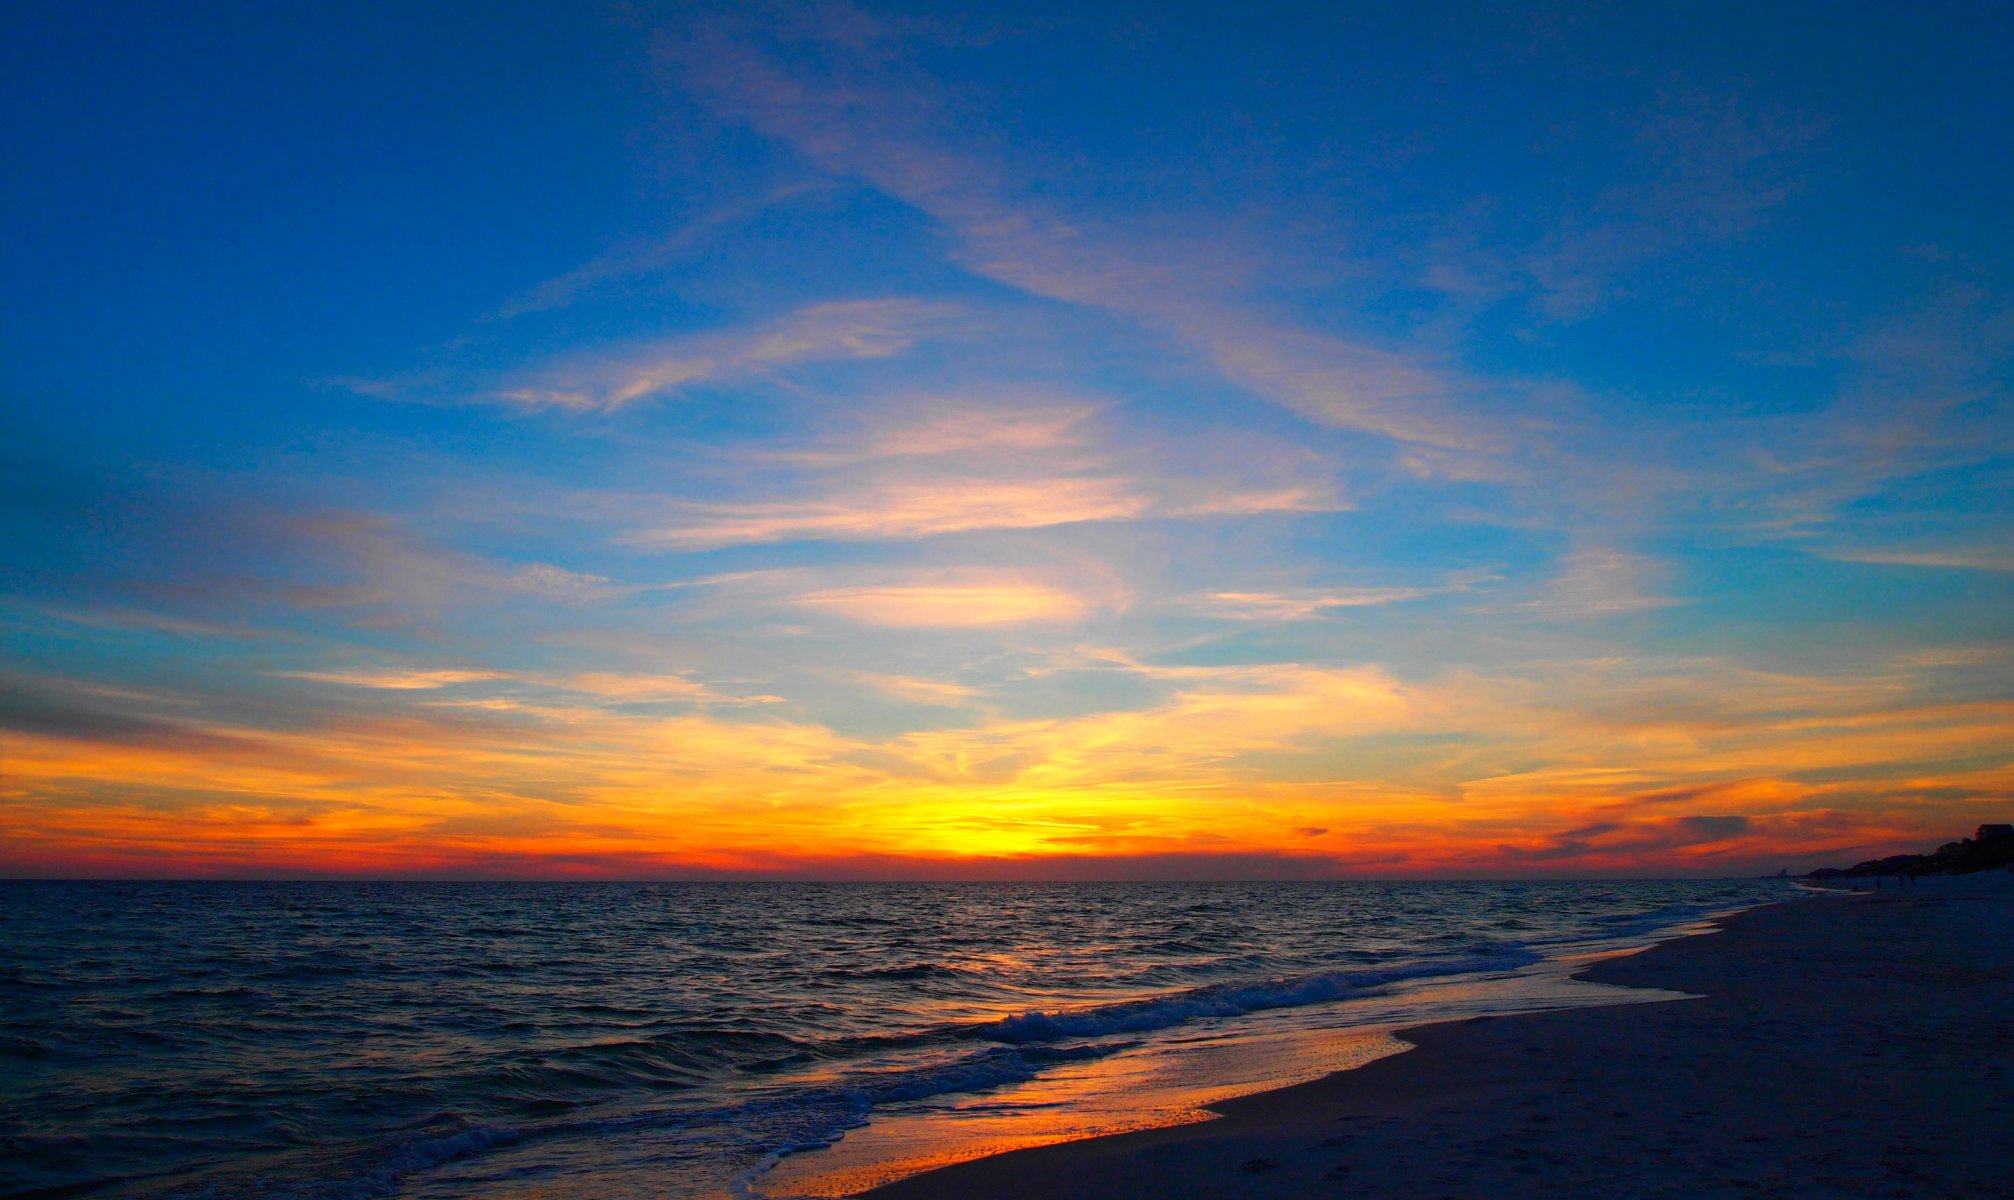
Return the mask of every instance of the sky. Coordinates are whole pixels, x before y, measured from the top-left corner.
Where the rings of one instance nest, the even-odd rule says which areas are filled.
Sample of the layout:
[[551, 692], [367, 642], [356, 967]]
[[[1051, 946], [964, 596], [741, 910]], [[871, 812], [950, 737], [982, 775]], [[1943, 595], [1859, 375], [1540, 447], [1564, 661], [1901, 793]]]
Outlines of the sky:
[[1922, 850], [2014, 812], [2014, 85], [2014, 9], [1994, 4], [1026, 4], [105, 4], [20, 0], [5, 7], [0, 296], [0, 875], [157, 877], [1048, 879], [1732, 875]]

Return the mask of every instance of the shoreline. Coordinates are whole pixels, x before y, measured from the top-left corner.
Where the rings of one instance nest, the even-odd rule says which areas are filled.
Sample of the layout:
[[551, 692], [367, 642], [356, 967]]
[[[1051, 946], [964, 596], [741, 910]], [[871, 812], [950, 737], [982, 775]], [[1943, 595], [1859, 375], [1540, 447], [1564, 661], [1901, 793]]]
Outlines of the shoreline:
[[1714, 934], [1674, 938], [1628, 956], [1600, 960], [1574, 973], [1591, 982], [1686, 993], [1693, 997], [1445, 1022], [1400, 1031], [1414, 1048], [1352, 1070], [1211, 1105], [1216, 1119], [1015, 1150], [923, 1172], [859, 1194], [877, 1200], [987, 1200], [1148, 1197], [1285, 1197], [1796, 1196], [1816, 1186], [1847, 1196], [1987, 1195], [2014, 1174], [2014, 1020], [2014, 875], [1952, 877], [1906, 891], [1774, 902], [1713, 921]]
[[[827, 1144], [778, 1154], [732, 1181], [727, 1196], [806, 1200], [852, 1196], [949, 1166], [1020, 1150], [1213, 1121], [1225, 1103], [1322, 1079], [1414, 1048], [1398, 1035], [1428, 1024], [1679, 998], [1679, 993], [1590, 982], [1577, 976], [1594, 962], [1635, 954], [1666, 941], [1712, 931], [1714, 920], [1772, 901], [1759, 895], [1676, 918], [1662, 914], [1653, 929], [1638, 928], [1641, 918], [1616, 926], [1611, 937], [1595, 933], [1557, 945], [1557, 951], [1515, 970], [1407, 978], [1348, 998], [1347, 1009], [1296, 1005], [1253, 1011], [1228, 1024], [1207, 1023], [1165, 1039], [1144, 1039], [1110, 1055], [1066, 1065], [1001, 1090], [881, 1112]], [[1793, 894], [1787, 889], [1772, 889], [1774, 899]]]

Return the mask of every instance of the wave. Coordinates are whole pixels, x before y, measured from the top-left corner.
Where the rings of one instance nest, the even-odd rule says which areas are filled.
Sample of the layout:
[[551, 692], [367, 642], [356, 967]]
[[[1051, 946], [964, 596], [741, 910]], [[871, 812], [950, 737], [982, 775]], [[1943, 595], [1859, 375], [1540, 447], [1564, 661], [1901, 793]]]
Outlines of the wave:
[[1305, 1006], [1361, 996], [1404, 980], [1515, 969], [1538, 962], [1543, 957], [1523, 944], [1508, 944], [1453, 959], [1422, 962], [1411, 967], [1390, 970], [1328, 972], [1248, 983], [1220, 983], [1169, 995], [1077, 1009], [1033, 1011], [968, 1027], [965, 1036], [1015, 1044], [1160, 1030], [1203, 1019], [1233, 1017], [1258, 1011]]
[[648, 1038], [605, 1041], [541, 1049], [516, 1055], [481, 1068], [466, 1078], [470, 1090], [507, 1101], [522, 1110], [550, 1109], [558, 1102], [569, 1108], [606, 1101], [610, 1095], [626, 1092], [659, 1093], [690, 1090], [732, 1071], [759, 1071], [808, 1057], [813, 1047], [782, 1034], [688, 1028], [661, 1033]]
[[55, 1056], [56, 1050], [50, 1044], [30, 1038], [10, 1035], [0, 1035], [0, 1055], [35, 1060], [49, 1059]]
[[[604, 1135], [650, 1129], [725, 1127], [746, 1134], [759, 1161], [736, 1177], [733, 1190], [747, 1195], [760, 1174], [788, 1154], [826, 1147], [867, 1122], [877, 1107], [955, 1093], [979, 1092], [1030, 1080], [1057, 1064], [1102, 1058], [1139, 1045], [1115, 1035], [1162, 1030], [1199, 1021], [1361, 997], [1404, 980], [1514, 970], [1540, 960], [1538, 953], [1521, 943], [1489, 945], [1461, 955], [1393, 969], [1345, 971], [1215, 985], [1139, 1000], [1049, 1012], [1033, 1011], [992, 1021], [948, 1026], [896, 1037], [835, 1039], [824, 1051], [929, 1047], [988, 1040], [994, 1045], [909, 1066], [847, 1071], [828, 1084], [731, 1106], [651, 1110], [603, 1118], [557, 1119], [518, 1126], [476, 1125], [448, 1132], [437, 1131], [378, 1148], [367, 1163], [341, 1177], [283, 1188], [263, 1180], [253, 1189], [205, 1195], [281, 1195], [306, 1200], [371, 1200], [394, 1192], [411, 1173], [501, 1147], [574, 1134]], [[575, 1048], [574, 1053], [546, 1057], [575, 1060], [568, 1066], [591, 1064], [597, 1083], [648, 1082], [676, 1087], [688, 1063], [659, 1044], [617, 1043]], [[1049, 1044], [1079, 1038], [1112, 1039], [1061, 1045]]]
[[1329, 1004], [1311, 1024], [1346, 1025], [1355, 1000], [1432, 976], [1503, 974], [1554, 957], [1648, 941], [1765, 895], [1761, 883], [1722, 888], [1685, 884], [1407, 886], [1303, 889], [1159, 888], [1014, 892], [989, 909], [984, 890], [837, 889], [803, 893], [811, 913], [784, 912], [758, 892], [600, 892], [591, 939], [574, 936], [568, 889], [513, 891], [510, 919], [481, 919], [489, 894], [441, 888], [385, 910], [378, 892], [332, 908], [329, 922], [261, 920], [259, 906], [221, 927], [208, 917], [164, 941], [155, 907], [139, 906], [125, 926], [79, 925], [60, 904], [0, 951], [0, 992], [26, 1000], [53, 986], [78, 995], [78, 1004], [30, 1005], [0, 1033], [0, 1061], [43, 1087], [0, 1103], [0, 1121], [68, 1101], [58, 1084], [79, 1071], [139, 1064], [115, 1124], [74, 1106], [81, 1135], [27, 1133], [9, 1146], [42, 1155], [24, 1167], [30, 1182], [64, 1189], [101, 1176], [127, 1179], [122, 1194], [358, 1200], [397, 1194], [440, 1176], [440, 1187], [635, 1157], [673, 1192], [718, 1191], [736, 1173], [830, 1142], [889, 1107], [960, 1092], [1012, 1107], [1025, 1093], [1014, 1084], [1057, 1072], [1057, 1063], [1274, 1024], [1255, 1014]]
[[1665, 906], [1636, 913], [1607, 914], [1595, 917], [1590, 922], [1598, 931], [1598, 936], [1604, 939], [1638, 939], [1678, 929], [1727, 912], [1727, 906], [1719, 904], [1686, 904]]
[[825, 969], [822, 973], [826, 977], [838, 979], [865, 980], [913, 981], [934, 978], [963, 978], [973, 973], [957, 968], [935, 963], [918, 962], [894, 966], [874, 968], [854, 968], [834, 967]]
[[438, 1127], [381, 1143], [360, 1159], [327, 1168], [320, 1178], [284, 1181], [261, 1177], [214, 1183], [176, 1193], [191, 1200], [250, 1200], [251, 1196], [289, 1200], [373, 1200], [397, 1192], [411, 1174], [492, 1151], [572, 1135], [601, 1135], [720, 1126], [744, 1132], [750, 1139], [749, 1153], [761, 1156], [755, 1166], [736, 1177], [735, 1191], [746, 1192], [748, 1183], [786, 1155], [832, 1145], [848, 1131], [864, 1126], [877, 1106], [953, 1093], [980, 1091], [1029, 1080], [1056, 1063], [1102, 1058], [1138, 1043], [1060, 1047], [992, 1047], [925, 1067], [858, 1072], [827, 1086], [731, 1106], [649, 1110], [615, 1117], [557, 1120], [512, 1126], [468, 1123], [445, 1129]]

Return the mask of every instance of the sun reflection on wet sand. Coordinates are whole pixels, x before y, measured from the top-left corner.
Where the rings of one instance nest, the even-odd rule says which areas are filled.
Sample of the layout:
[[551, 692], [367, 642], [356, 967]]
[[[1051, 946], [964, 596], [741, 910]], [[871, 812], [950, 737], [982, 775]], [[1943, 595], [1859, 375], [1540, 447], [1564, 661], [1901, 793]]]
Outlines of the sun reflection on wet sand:
[[881, 1116], [828, 1149], [789, 1157], [755, 1185], [761, 1194], [776, 1197], [843, 1197], [910, 1174], [1015, 1149], [1209, 1119], [1208, 1105], [1270, 1086], [1358, 1066], [1409, 1048], [1387, 1033], [1347, 1030], [1313, 1047], [1289, 1044], [1285, 1034], [1248, 1038], [1210, 1034], [1149, 1052], [1129, 1052], [1069, 1066], [1028, 1083], [990, 1093], [948, 1097]]
[[1412, 982], [1338, 1005], [1247, 1014], [1235, 1023], [1203, 1028], [1193, 1036], [1137, 1046], [1102, 1059], [1065, 1064], [1033, 1080], [978, 1094], [951, 1095], [876, 1112], [871, 1125], [853, 1131], [832, 1146], [783, 1158], [772, 1170], [750, 1181], [751, 1193], [779, 1200], [849, 1196], [898, 1178], [1010, 1150], [1212, 1119], [1211, 1104], [1352, 1069], [1412, 1048], [1396, 1031], [1421, 1024], [1560, 1008], [1655, 1002], [1687, 998], [1682, 993], [1617, 987], [1572, 979], [1571, 973], [1615, 951], [1552, 960], [1518, 976], [1481, 980]]

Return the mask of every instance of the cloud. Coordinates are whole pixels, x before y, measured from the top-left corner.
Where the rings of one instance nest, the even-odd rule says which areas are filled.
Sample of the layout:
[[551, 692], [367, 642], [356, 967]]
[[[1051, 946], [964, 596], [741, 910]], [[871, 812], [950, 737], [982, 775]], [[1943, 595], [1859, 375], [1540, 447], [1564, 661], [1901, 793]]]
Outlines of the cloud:
[[692, 677], [691, 672], [630, 673], [626, 672], [591, 671], [564, 675], [534, 675], [525, 677], [527, 681], [558, 690], [583, 694], [620, 704], [691, 704], [714, 708], [727, 708], [786, 703], [783, 697], [762, 693], [740, 694]]
[[1609, 548], [1589, 548], [1567, 555], [1536, 606], [1548, 613], [1565, 617], [1599, 617], [1628, 614], [1669, 607], [1679, 602], [1653, 593], [1648, 586], [1662, 568], [1655, 560]]
[[905, 352], [919, 340], [941, 330], [956, 308], [947, 304], [904, 299], [833, 301], [811, 305], [750, 329], [682, 336], [659, 342], [570, 357], [537, 370], [522, 381], [506, 383], [482, 398], [533, 408], [556, 408], [579, 411], [612, 411], [645, 398], [672, 396], [693, 387], [763, 376], [797, 364], [890, 358]]
[[[1227, 246], [1221, 230], [1186, 241], [1145, 242], [1045, 211], [1016, 197], [1004, 171], [942, 145], [947, 130], [919, 115], [937, 110], [923, 81], [901, 77], [890, 56], [869, 49], [883, 34], [832, 36], [836, 9], [766, 30], [754, 19], [684, 22], [658, 39], [656, 52], [680, 83], [724, 115], [794, 147], [828, 174], [861, 180], [933, 217], [957, 238], [956, 258], [969, 271], [1040, 297], [1111, 311], [1180, 341], [1226, 380], [1323, 424], [1375, 433], [1460, 456], [1500, 452], [1508, 443], [1509, 427], [1472, 399], [1475, 385], [1424, 357], [1267, 320], [1231, 299], [1247, 266]], [[788, 70], [762, 47], [766, 36], [818, 48], [824, 57], [815, 65], [801, 58]]]
[[953, 408], [937, 411], [924, 420], [899, 424], [880, 432], [865, 443], [864, 455], [875, 457], [938, 456], [982, 449], [993, 452], [1053, 450], [1081, 443], [1082, 427], [1093, 411], [1089, 405], [1064, 407], [1040, 407], [1009, 410], [994, 408]]
[[[90, 586], [98, 592], [132, 598], [130, 604], [91, 603], [33, 607], [69, 623], [133, 633], [313, 646], [362, 628], [441, 634], [443, 617], [453, 613], [453, 637], [470, 637], [502, 608], [559, 621], [645, 590], [601, 575], [541, 561], [507, 560], [442, 545], [417, 535], [404, 521], [379, 513], [326, 508], [292, 509], [265, 492], [205, 505], [184, 498], [163, 517], [129, 522], [130, 529], [100, 541]], [[401, 649], [374, 638], [343, 658], [372, 659]], [[449, 502], [428, 512], [429, 524], [447, 524], [455, 515]], [[350, 663], [337, 661], [332, 670], [347, 671]]]
[[795, 182], [763, 192], [755, 197], [709, 210], [665, 237], [617, 245], [579, 267], [541, 283], [502, 305], [495, 314], [497, 320], [508, 320], [528, 314], [569, 306], [579, 297], [616, 281], [658, 271], [690, 254], [714, 234], [749, 221], [774, 206], [824, 186], [813, 182]]
[[436, 689], [465, 683], [489, 681], [511, 678], [503, 673], [479, 670], [457, 670], [386, 669], [371, 671], [282, 671], [274, 673], [282, 677], [337, 684], [357, 688], [395, 690]]
[[1047, 451], [1048, 457], [1083, 446], [1087, 440], [1086, 425], [1099, 406], [1083, 401], [1057, 402], [1015, 394], [986, 398], [962, 392], [956, 396], [883, 397], [871, 422], [847, 434], [804, 447], [755, 449], [747, 453], [754, 460], [812, 467], [837, 468], [894, 459], [954, 457], [969, 464], [975, 450], [1008, 457]]
[[1703, 840], [1719, 840], [1749, 832], [1753, 827], [1753, 822], [1747, 817], [1736, 815], [1723, 816], [1690, 816], [1679, 818], [1678, 822], [1681, 827]]
[[[204, 872], [427, 870], [447, 863], [516, 862], [523, 873], [621, 874], [646, 861], [662, 872], [762, 871], [803, 877], [849, 861], [866, 874], [1043, 873], [1099, 870], [1098, 860], [1199, 854], [1246, 866], [1289, 845], [1349, 846], [1347, 857], [1291, 855], [1312, 873], [1719, 871], [1839, 844], [1872, 851], [1945, 837], [2014, 784], [2006, 758], [2007, 703], [1917, 704], [1893, 684], [1769, 675], [1724, 664], [1559, 663], [1553, 677], [1402, 681], [1374, 666], [1156, 664], [1088, 645], [1058, 659], [1057, 668], [1122, 671], [1152, 684], [1145, 703], [1067, 718], [1000, 717], [982, 683], [873, 672], [857, 681], [878, 693], [973, 714], [966, 724], [862, 739], [806, 722], [708, 713], [720, 688], [683, 671], [613, 671], [472, 681], [515, 697], [508, 707], [433, 704], [448, 667], [399, 668], [433, 687], [391, 688], [379, 704], [258, 712], [257, 724], [218, 713], [203, 694], [140, 693], [60, 680], [9, 678], [0, 708], [10, 731], [0, 830], [8, 864], [136, 864], [158, 856]], [[666, 716], [657, 701], [691, 701], [692, 710]]]
[[74, 608], [58, 606], [45, 606], [38, 609], [42, 614], [57, 620], [90, 627], [167, 634], [185, 637], [204, 637], [234, 640], [284, 638], [285, 634], [248, 625], [227, 624], [130, 607], [106, 607]]
[[1212, 592], [1176, 597], [1164, 602], [1166, 606], [1224, 620], [1252, 622], [1281, 622], [1307, 620], [1335, 610], [1396, 604], [1452, 590], [1444, 588], [1298, 589], [1282, 592]]
[[[38, 735], [115, 744], [138, 744], [180, 738], [200, 748], [217, 746], [218, 738], [192, 727], [186, 705], [176, 705], [174, 697], [128, 689], [109, 689], [77, 680], [6, 672], [0, 675], [0, 727], [18, 735]], [[5, 776], [0, 774], [0, 788], [5, 786]]]
[[[11, 438], [3, 490], [39, 525], [21, 542], [20, 593], [60, 593], [89, 626], [38, 621], [6, 653], [172, 690], [30, 680], [8, 698], [0, 853], [152, 854], [155, 860], [483, 870], [938, 873], [1144, 870], [1597, 869], [1780, 847], [1857, 810], [1859, 842], [1942, 824], [2010, 795], [2008, 665], [1990, 649], [1920, 647], [2003, 636], [2000, 578], [1928, 570], [2005, 571], [2008, 306], [1990, 269], [1911, 261], [1931, 300], [1826, 344], [1842, 313], [1880, 303], [1892, 264], [1875, 241], [1674, 313], [1622, 309], [1598, 327], [1561, 327], [1637, 291], [1724, 283], [1726, 269], [1797, 258], [1810, 236], [1728, 252], [1792, 193], [1796, 129], [1743, 102], [1678, 100], [1645, 126], [1619, 181], [1549, 168], [1468, 171], [1463, 131], [1402, 105], [1345, 134], [1311, 93], [1268, 148], [1228, 123], [1146, 108], [1115, 189], [1098, 146], [1045, 144], [1044, 113], [1002, 126], [998, 67], [907, 43], [916, 26], [828, 3], [680, 11], [658, 50], [672, 75], [733, 128], [712, 144], [722, 178], [675, 189], [685, 198], [740, 187], [745, 170], [817, 173], [831, 204], [715, 238], [788, 192], [713, 212], [662, 240], [625, 244], [512, 300], [447, 359], [550, 346], [495, 374], [443, 369], [359, 390], [595, 414], [559, 454], [525, 421], [497, 436], [435, 438], [443, 423], [398, 413], [302, 441], [285, 432], [318, 414], [276, 411], [269, 453], [232, 467], [286, 482], [196, 505], [203, 483], [168, 441], [142, 466], [102, 439], [76, 449], [123, 478], [89, 495], [34, 464], [52, 449]], [[1474, 222], [1537, 196], [1536, 226], [1433, 275], [1472, 303], [1459, 329], [1433, 316], [1403, 244], [1450, 189], [1487, 177]], [[764, 305], [598, 345], [639, 309], [524, 320], [655, 270], [694, 302]], [[409, 506], [404, 516], [292, 509], [284, 490]], [[1850, 570], [1739, 546], [1767, 540], [1917, 572]], [[105, 502], [152, 471], [180, 506]], [[1859, 286], [1814, 300], [1807, 283], [1845, 270]], [[228, 643], [249, 613], [287, 637]], [[640, 547], [669, 582], [628, 583]], [[1503, 575], [1448, 602], [1478, 562]], [[1725, 369], [1736, 342], [1781, 356]], [[101, 607], [107, 578], [143, 599]], [[1823, 403], [1843, 358], [1844, 399]]]
[[892, 748], [946, 781], [1006, 784], [1058, 792], [1120, 786], [1205, 787], [1214, 793], [1229, 786], [1268, 788], [1239, 764], [1255, 756], [1293, 752], [1310, 738], [1395, 729], [1416, 715], [1417, 701], [1379, 669], [1277, 665], [1242, 667], [1176, 667], [1129, 664], [1125, 668], [1157, 684], [1167, 698], [1149, 706], [1062, 719], [997, 720], [969, 728], [918, 731], [897, 739]]
[[1493, 391], [1422, 359], [1325, 334], [1291, 328], [1247, 317], [1210, 302], [1173, 303], [1166, 299], [1141, 297], [1130, 305], [1137, 315], [1154, 318], [1198, 348], [1222, 376], [1317, 423], [1378, 434], [1438, 452], [1413, 459], [1422, 469], [1438, 474], [1442, 463], [1468, 464], [1478, 455], [1495, 456], [1513, 449], [1513, 432], [1495, 417], [1471, 407], [1471, 401]]
[[1347, 507], [1310, 457], [1252, 438], [1237, 439], [1232, 475], [1175, 472], [1160, 445], [1096, 436], [1088, 403], [1065, 406], [1007, 398], [994, 409], [975, 408], [962, 398], [917, 414], [915, 400], [896, 401], [894, 414], [844, 435], [815, 438], [809, 446], [727, 451], [728, 460], [748, 467], [747, 489], [761, 498], [659, 501], [667, 516], [622, 536], [627, 543], [683, 551], [794, 541], [877, 541], [914, 539], [989, 530], [1026, 530], [1094, 522], [1250, 516], [1337, 511]]
[[[406, 620], [482, 593], [580, 603], [609, 600], [637, 590], [600, 575], [578, 572], [544, 562], [514, 564], [425, 542], [391, 518], [375, 513], [333, 510], [302, 513], [272, 513], [258, 518], [251, 539], [274, 560], [269, 567], [288, 574], [260, 587], [291, 606], [308, 609], [373, 608]], [[242, 581], [231, 581], [227, 590], [242, 589]]]
[[[527, 688], [583, 695], [617, 703], [687, 703], [713, 705], [740, 705], [778, 702], [779, 698], [765, 695], [746, 696], [723, 692], [695, 678], [690, 671], [585, 671], [558, 673], [455, 668], [387, 667], [372, 669], [289, 670], [271, 672], [278, 677], [365, 689], [395, 691], [421, 691], [453, 688], [465, 684], [498, 684], [507, 695], [493, 694], [476, 699], [461, 698], [443, 703], [493, 708], [497, 711], [530, 711], [542, 706], [522, 699]], [[545, 711], [554, 711], [547, 701]]]
[[510, 572], [504, 577], [509, 585], [524, 591], [549, 595], [583, 597], [601, 596], [620, 589], [606, 576], [576, 572], [545, 563], [532, 563]]
[[1259, 493], [1220, 491], [1190, 500], [1164, 500], [1147, 493], [1145, 480], [1058, 476], [1029, 478], [895, 479], [867, 483], [852, 491], [810, 501], [686, 503], [673, 504], [674, 518], [668, 525], [623, 535], [627, 543], [684, 551], [790, 541], [874, 541], [912, 539], [989, 530], [1035, 529], [1089, 522], [1327, 512], [1342, 506], [1317, 488], [1301, 488]]
[[956, 707], [968, 705], [979, 693], [976, 688], [941, 680], [867, 672], [855, 672], [853, 679], [882, 693], [907, 703]]
[[1692, 480], [1712, 518], [1755, 540], [1783, 542], [1831, 559], [1992, 570], [2008, 558], [1998, 547], [2008, 540], [2006, 512], [1992, 502], [1951, 504], [1949, 494], [1925, 504], [1925, 483], [1940, 478], [1963, 490], [1967, 474], [2004, 492], [2006, 458], [2014, 446], [2014, 407], [2003, 403], [2007, 373], [2014, 364], [2014, 301], [1968, 281], [1940, 280], [1923, 301], [1881, 316], [1834, 351], [1846, 383], [1837, 397], [1819, 409], [1749, 423], [1738, 431], [1716, 427], [1715, 433], [1740, 455]]
[[[1346, 511], [1352, 506], [1336, 496], [1331, 487], [1316, 485], [1244, 490], [1205, 485], [1198, 489], [1201, 494], [1189, 500], [1173, 496], [1154, 514], [1177, 518], [1306, 513], [1328, 513]], [[1167, 480], [1170, 492], [1180, 491], [1183, 481]]]
[[1538, 863], [1624, 864], [1636, 868], [1661, 861], [1712, 862], [1735, 854], [1766, 855], [1772, 851], [1771, 827], [1803, 824], [1798, 818], [1756, 820], [1742, 815], [1700, 815], [1599, 822], [1522, 844], [1502, 844], [1497, 849], [1508, 861]]
[[832, 613], [858, 623], [895, 628], [962, 628], [1039, 623], [1070, 623], [1083, 619], [1093, 608], [1087, 599], [1053, 586], [1005, 579], [987, 580], [974, 577], [970, 581], [828, 588], [798, 594], [793, 602], [811, 610]]
[[1543, 247], [1526, 257], [1522, 265], [1539, 289], [1538, 310], [1556, 320], [1584, 319], [1617, 297], [1629, 278], [1657, 259], [1697, 249], [1700, 243], [1731, 240], [1754, 229], [1768, 211], [1790, 199], [1798, 189], [1795, 158], [1821, 131], [1814, 121], [1788, 112], [1760, 110], [1734, 96], [1694, 95], [1664, 96], [1659, 111], [1638, 123], [1632, 148], [1636, 177], [1603, 190], [1589, 210], [1560, 227]]
[[1813, 551], [1823, 557], [1837, 561], [1934, 569], [1997, 572], [2014, 572], [2014, 554], [1995, 548], [1929, 550], [1858, 548], [1839, 549], [1835, 548]]
[[989, 529], [1027, 529], [1091, 521], [1138, 518], [1148, 511], [1150, 499], [1134, 493], [1126, 480], [1055, 477], [1011, 480], [963, 479], [910, 479], [871, 483], [851, 494], [800, 502], [690, 503], [679, 506], [672, 524], [626, 536], [631, 543], [685, 550], [795, 540], [879, 540], [913, 538]]

